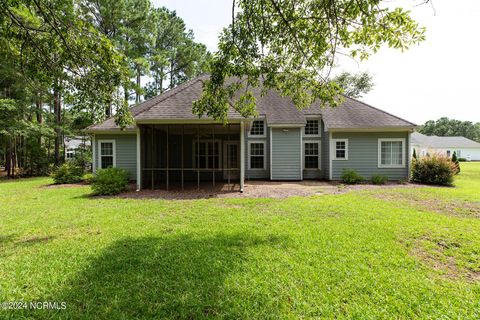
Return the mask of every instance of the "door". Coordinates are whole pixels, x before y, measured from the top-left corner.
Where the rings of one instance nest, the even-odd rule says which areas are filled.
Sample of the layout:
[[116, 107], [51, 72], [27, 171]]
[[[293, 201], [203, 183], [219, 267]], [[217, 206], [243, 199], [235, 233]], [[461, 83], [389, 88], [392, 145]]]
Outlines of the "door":
[[239, 141], [225, 141], [224, 144], [223, 166], [224, 170], [223, 173], [224, 179], [228, 180], [230, 179], [239, 180], [240, 159], [239, 154], [240, 154], [239, 149]]

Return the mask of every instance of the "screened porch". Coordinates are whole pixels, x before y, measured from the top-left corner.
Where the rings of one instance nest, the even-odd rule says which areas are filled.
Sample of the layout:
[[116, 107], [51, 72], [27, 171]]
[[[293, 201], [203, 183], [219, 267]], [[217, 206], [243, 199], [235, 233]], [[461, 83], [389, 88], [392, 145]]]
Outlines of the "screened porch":
[[226, 184], [231, 190], [240, 190], [242, 139], [240, 124], [230, 124], [226, 125], [216, 124], [146, 124], [139, 125], [140, 141], [140, 157], [141, 189], [195, 189], [218, 187]]

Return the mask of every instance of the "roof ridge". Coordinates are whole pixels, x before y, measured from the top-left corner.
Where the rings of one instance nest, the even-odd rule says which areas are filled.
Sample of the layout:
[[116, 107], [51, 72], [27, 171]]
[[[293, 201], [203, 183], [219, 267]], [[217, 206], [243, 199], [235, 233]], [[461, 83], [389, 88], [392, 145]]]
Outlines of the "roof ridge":
[[405, 119], [404, 119], [386, 111], [372, 106], [371, 105], [357, 99], [349, 97], [345, 95], [343, 95], [344, 97], [348, 99], [353, 100], [366, 106], [372, 109], [382, 112], [391, 116], [402, 121], [404, 121], [414, 126], [418, 126], [418, 125]]
[[176, 95], [189, 87], [199, 81], [200, 81], [203, 74], [200, 75], [187, 81], [188, 82], [183, 83], [178, 86], [167, 91], [160, 95], [154, 97], [150, 99], [143, 102], [142, 101], [142, 105], [148, 101], [152, 101], [156, 98], [160, 98], [155, 103], [150, 106], [144, 110], [143, 110], [134, 116], [136, 117], [148, 111], [158, 103], [162, 102], [163, 101]]

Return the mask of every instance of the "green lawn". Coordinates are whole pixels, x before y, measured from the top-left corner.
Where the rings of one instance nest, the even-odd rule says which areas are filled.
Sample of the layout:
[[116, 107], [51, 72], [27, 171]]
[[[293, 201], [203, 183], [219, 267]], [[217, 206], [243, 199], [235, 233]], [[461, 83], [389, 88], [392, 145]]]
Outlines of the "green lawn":
[[214, 317], [235, 319], [288, 318], [426, 319], [480, 319], [480, 163], [462, 164], [462, 172], [456, 179], [456, 188], [412, 188], [354, 191], [339, 195], [322, 195], [305, 198], [295, 197], [283, 200], [265, 199], [217, 199], [182, 201], [144, 200], [89, 197], [89, 187], [47, 188], [41, 186], [52, 182], [47, 178], [0, 182], [0, 301], [34, 301], [67, 302], [66, 310], [0, 310], [0, 318], [107, 319], [155, 318], [190, 319]]

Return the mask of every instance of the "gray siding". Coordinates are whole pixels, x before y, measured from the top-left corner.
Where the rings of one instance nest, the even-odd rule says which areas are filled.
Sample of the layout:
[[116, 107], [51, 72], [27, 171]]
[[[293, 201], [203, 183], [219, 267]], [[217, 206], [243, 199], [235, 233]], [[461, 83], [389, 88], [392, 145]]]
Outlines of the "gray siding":
[[95, 134], [95, 152], [94, 156], [96, 160], [97, 169], [99, 165], [99, 159], [98, 140], [115, 140], [116, 148], [116, 167], [124, 169], [128, 171], [131, 180], [136, 180], [136, 172], [137, 160], [136, 134], [108, 134], [110, 135], [102, 134]]
[[405, 152], [408, 153], [409, 145], [408, 136], [408, 132], [343, 132], [341, 133], [332, 133], [332, 139], [348, 139], [348, 160], [332, 160], [332, 180], [339, 180], [343, 169], [354, 169], [361, 175], [367, 179], [371, 179], [372, 175], [378, 174], [387, 176], [391, 180], [400, 180], [408, 177], [408, 155], [405, 155], [405, 168], [378, 168], [378, 139], [385, 138], [405, 138]]
[[302, 180], [302, 157], [301, 128], [272, 128], [272, 175], [271, 173], [272, 180]]
[[[266, 137], [262, 138], [248, 137], [248, 133], [246, 129], [245, 131], [245, 179], [270, 179], [270, 128], [266, 127]], [[249, 156], [250, 152], [249, 147], [249, 141], [254, 142], [265, 142], [265, 170], [254, 169], [256, 170], [249, 170]]]

